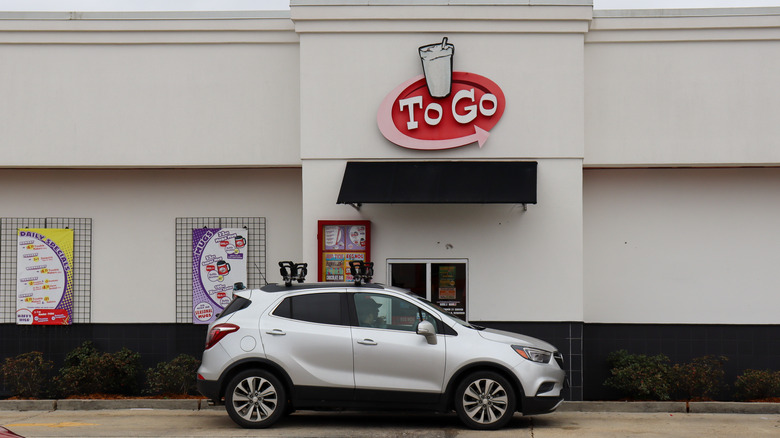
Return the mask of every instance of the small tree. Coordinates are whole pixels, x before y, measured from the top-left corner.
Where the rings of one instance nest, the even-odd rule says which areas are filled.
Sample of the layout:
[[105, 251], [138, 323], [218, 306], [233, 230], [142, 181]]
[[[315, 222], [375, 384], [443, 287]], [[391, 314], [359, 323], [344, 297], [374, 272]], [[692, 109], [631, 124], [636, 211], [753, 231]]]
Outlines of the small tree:
[[53, 362], [44, 360], [42, 352], [32, 352], [24, 353], [12, 358], [6, 358], [2, 366], [0, 366], [0, 373], [5, 384], [14, 396], [21, 398], [40, 398], [47, 392], [46, 383], [48, 379], [50, 370], [53, 368]]

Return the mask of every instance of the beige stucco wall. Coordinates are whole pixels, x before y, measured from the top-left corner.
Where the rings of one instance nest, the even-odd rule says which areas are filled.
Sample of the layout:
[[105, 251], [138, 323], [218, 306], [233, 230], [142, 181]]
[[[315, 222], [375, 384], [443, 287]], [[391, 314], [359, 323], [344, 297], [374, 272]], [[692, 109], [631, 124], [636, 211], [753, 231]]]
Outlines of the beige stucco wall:
[[[387, 282], [387, 259], [469, 259], [468, 319], [475, 320], [502, 320], [565, 321], [582, 319], [582, 265], [581, 178], [583, 147], [583, 37], [591, 14], [590, 6], [494, 6], [482, 1], [470, 6], [384, 6], [316, 7], [313, 2], [294, 1], [291, 14], [300, 35], [301, 71], [301, 155], [303, 163], [303, 246], [305, 262], [317, 266], [316, 220], [357, 219], [372, 221], [372, 259], [376, 264], [376, 281]], [[454, 70], [471, 72], [490, 78], [503, 89], [507, 108], [482, 149], [474, 144], [451, 150], [426, 152], [402, 148], [384, 139], [377, 126], [377, 110], [384, 97], [399, 84], [422, 73], [418, 46], [440, 42], [445, 35], [455, 47]], [[506, 159], [539, 161], [538, 205], [530, 205], [525, 212], [522, 205], [364, 205], [358, 210], [335, 203], [347, 160], [455, 160], [459, 159], [482, 160]]]
[[694, 323], [777, 324], [780, 299], [778, 292], [777, 249], [780, 245], [780, 234], [777, 219], [780, 213], [780, 169], [734, 169], [605, 169], [584, 171], [584, 309], [586, 322], [631, 323]]
[[586, 38], [585, 51], [585, 123], [585, 166], [693, 166], [774, 165], [780, 163], [780, 89], [777, 85], [780, 69], [780, 8], [643, 11], [616, 11], [596, 16]]
[[0, 203], [3, 217], [71, 217], [92, 219], [92, 262], [91, 271], [92, 323], [140, 322], [145, 323], [176, 322], [176, 275], [175, 222], [177, 217], [266, 217], [266, 268], [274, 273], [277, 260], [300, 259], [301, 236], [300, 169], [196, 169], [90, 170], [0, 169]]
[[0, 19], [0, 94], [3, 104], [0, 108], [0, 166], [51, 167], [285, 166], [300, 165], [298, 117], [299, 111], [297, 38], [289, 18], [217, 19], [206, 20], [182, 14], [183, 19], [166, 19], [165, 15], [142, 19], [86, 15], [80, 19], [47, 19], [45, 13], [26, 20]]
[[375, 264], [375, 281], [387, 283], [386, 259], [408, 258], [413, 259], [467, 259], [469, 265], [468, 278], [468, 315], [469, 320], [532, 321], [570, 321], [582, 319], [582, 247], [581, 160], [539, 160], [538, 194], [539, 204], [526, 206], [509, 204], [490, 205], [418, 204], [364, 204], [359, 211], [350, 206], [335, 204], [345, 164], [342, 160], [305, 160], [304, 167], [303, 229], [308, 231], [303, 237], [304, 259], [316, 267], [317, 255], [316, 220], [370, 220], [372, 224], [371, 256]]
[[[267, 216], [269, 281], [279, 281], [272, 267], [283, 258], [316, 263], [316, 220], [369, 219], [374, 225], [373, 255], [379, 281], [386, 281], [385, 260], [396, 258], [465, 258], [469, 260], [469, 317], [474, 320], [631, 322], [778, 323], [768, 309], [779, 307], [769, 291], [776, 281], [768, 264], [774, 242], [775, 169], [646, 170], [652, 167], [776, 166], [780, 161], [779, 89], [780, 9], [594, 13], [588, 0], [521, 2], [474, 0], [469, 5], [446, 2], [383, 2], [294, 0], [290, 13], [186, 14], [0, 14], [0, 169], [2, 217], [66, 216], [94, 218], [93, 322], [173, 322], [173, 249], [153, 252], [151, 261], [170, 270], [149, 275], [142, 270], [148, 249], [132, 238], [155, 226], [170, 227], [161, 244], [172, 245], [174, 217], [212, 215], [216, 181], [229, 178], [237, 182], [229, 198], [230, 215]], [[416, 49], [445, 37], [456, 45], [455, 70], [476, 72], [497, 82], [507, 97], [506, 111], [483, 148], [472, 145], [444, 152], [422, 152], [399, 148], [382, 137], [375, 122], [378, 105], [390, 89], [422, 71]], [[365, 205], [359, 210], [335, 203], [346, 160], [460, 160], [538, 160], [539, 203], [525, 210], [519, 205]], [[116, 283], [128, 266], [161, 288], [138, 291], [133, 282]], [[48, 205], [37, 201], [47, 193], [57, 193]], [[130, 250], [114, 256], [115, 244]], [[750, 278], [739, 297], [733, 291]]]

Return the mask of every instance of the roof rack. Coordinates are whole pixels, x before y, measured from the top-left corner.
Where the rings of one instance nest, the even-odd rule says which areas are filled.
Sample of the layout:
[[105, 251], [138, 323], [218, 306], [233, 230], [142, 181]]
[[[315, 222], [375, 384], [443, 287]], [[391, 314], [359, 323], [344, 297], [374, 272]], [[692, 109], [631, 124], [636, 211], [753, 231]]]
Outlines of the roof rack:
[[280, 272], [284, 280], [285, 286], [291, 286], [294, 280], [299, 283], [303, 283], [307, 274], [307, 263], [295, 263], [291, 261], [280, 261], [279, 264], [280, 268]]
[[373, 276], [374, 271], [373, 270], [374, 262], [365, 262], [361, 260], [354, 260], [349, 262], [350, 269], [350, 273], [354, 280], [356, 286], [360, 286], [362, 282], [363, 283], [369, 283]]

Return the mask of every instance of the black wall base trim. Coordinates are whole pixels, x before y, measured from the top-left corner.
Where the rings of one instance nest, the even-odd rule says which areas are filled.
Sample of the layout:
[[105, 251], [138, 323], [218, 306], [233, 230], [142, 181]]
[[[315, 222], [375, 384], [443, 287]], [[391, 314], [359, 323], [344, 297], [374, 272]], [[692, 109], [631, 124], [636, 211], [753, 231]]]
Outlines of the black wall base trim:
[[68, 326], [38, 326], [7, 324], [0, 324], [0, 360], [33, 351], [41, 351], [46, 359], [54, 361], [57, 368], [61, 367], [67, 354], [85, 341], [92, 341], [99, 350], [105, 352], [115, 352], [125, 347], [140, 354], [143, 367], [154, 367], [158, 362], [168, 361], [183, 353], [188, 354], [200, 359], [204, 349], [207, 325], [181, 324], [75, 324]]
[[473, 323], [490, 328], [528, 335], [545, 341], [556, 347], [564, 356], [564, 363], [569, 381], [570, 387], [565, 390], [564, 395], [565, 400], [574, 401], [583, 401], [583, 374], [582, 370], [583, 362], [583, 322], [491, 322], [481, 321]]
[[[596, 400], [614, 400], [620, 397], [602, 384], [609, 374], [605, 358], [610, 352], [624, 349], [634, 354], [653, 355], [663, 353], [674, 363], [682, 363], [707, 355], [727, 356], [729, 360], [725, 364], [726, 380], [729, 384], [746, 369], [765, 369], [780, 370], [780, 325], [657, 324], [599, 324], [575, 322], [493, 322], [477, 321], [479, 325], [532, 336], [551, 343], [564, 355], [566, 371], [571, 384], [564, 395], [569, 401]], [[114, 352], [126, 347], [140, 354], [143, 366], [150, 369], [160, 362], [170, 360], [183, 353], [201, 359], [206, 335], [206, 325], [171, 324], [76, 324], [69, 326], [23, 326], [12, 324], [0, 324], [0, 361], [31, 351], [41, 351], [47, 360], [54, 360], [56, 370], [61, 367], [67, 354], [87, 340], [92, 341], [100, 351]]]
[[584, 348], [585, 400], [613, 400], [619, 398], [617, 394], [602, 384], [609, 375], [609, 370], [606, 364], [606, 358], [609, 353], [623, 349], [633, 354], [657, 355], [662, 353], [669, 357], [672, 363], [685, 363], [694, 358], [710, 355], [725, 356], [729, 358], [724, 367], [726, 384], [732, 384], [737, 376], [747, 369], [763, 370], [767, 369], [780, 370], [780, 325], [732, 325], [710, 324], [595, 324], [589, 323], [584, 326]]

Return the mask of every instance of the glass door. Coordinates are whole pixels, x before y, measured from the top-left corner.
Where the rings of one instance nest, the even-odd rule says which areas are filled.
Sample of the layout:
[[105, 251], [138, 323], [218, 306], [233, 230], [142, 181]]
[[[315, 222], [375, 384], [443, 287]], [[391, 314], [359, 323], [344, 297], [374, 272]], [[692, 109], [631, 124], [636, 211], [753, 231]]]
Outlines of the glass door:
[[467, 313], [467, 259], [450, 259], [446, 260], [426, 259], [413, 260], [397, 259], [388, 259], [388, 277], [392, 286], [408, 289], [419, 296], [439, 305], [453, 315], [465, 320]]

